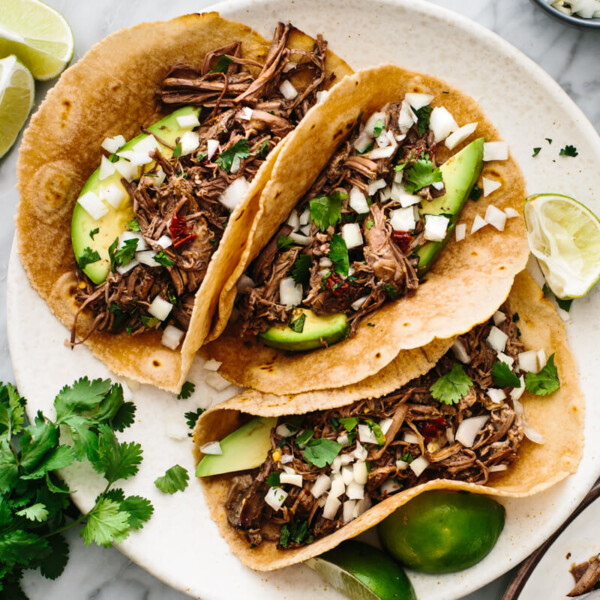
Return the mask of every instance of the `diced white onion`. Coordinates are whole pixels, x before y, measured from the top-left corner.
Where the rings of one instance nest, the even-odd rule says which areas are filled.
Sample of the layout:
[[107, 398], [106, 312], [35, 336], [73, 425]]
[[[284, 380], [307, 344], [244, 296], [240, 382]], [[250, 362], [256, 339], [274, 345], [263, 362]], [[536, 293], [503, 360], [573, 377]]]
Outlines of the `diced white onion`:
[[321, 90], [316, 92], [316, 103], [317, 105], [323, 102], [329, 93], [328, 90]]
[[407, 93], [404, 98], [409, 104], [413, 109], [418, 110], [421, 108], [430, 104], [434, 97], [435, 96], [423, 93]]
[[358, 437], [360, 441], [365, 444], [378, 444], [377, 439], [372, 429], [368, 425], [364, 424], [358, 424]]
[[508, 146], [506, 142], [500, 141], [495, 142], [490, 142], [484, 143], [483, 154], [483, 161], [493, 161], [497, 160], [500, 161], [508, 159]]
[[508, 339], [508, 335], [498, 328], [499, 327], [494, 326], [491, 329], [487, 339], [489, 346], [497, 352], [504, 352], [506, 348], [506, 343]]
[[156, 187], [161, 186], [164, 181], [166, 177], [166, 175], [162, 167], [159, 167], [156, 171], [153, 182], [153, 185]]
[[509, 219], [519, 217], [520, 213], [512, 207], [509, 207], [505, 209], [504, 210], [505, 213]]
[[478, 124], [475, 122], [473, 123], [467, 124], [461, 127], [447, 137], [445, 143], [446, 147], [450, 150], [452, 150], [458, 145], [467, 139], [471, 135], [475, 132]]
[[292, 61], [288, 61], [281, 72], [286, 73], [296, 68], [297, 64], [297, 62]]
[[489, 388], [485, 391], [491, 401], [497, 404], [501, 403], [506, 398], [506, 394], [502, 389], [496, 388]]
[[542, 348], [537, 352], [538, 364], [538, 369], [541, 370], [546, 364], [547, 360], [545, 352]]
[[134, 258], [126, 264], [124, 265], [117, 266], [116, 270], [119, 274], [123, 275], [130, 271], [134, 268], [139, 265], [139, 264], [138, 260]]
[[199, 134], [193, 131], [189, 131], [184, 133], [180, 140], [181, 152], [182, 156], [188, 155], [195, 151], [198, 147], [200, 142]]
[[502, 186], [501, 182], [497, 181], [484, 177], [482, 177], [483, 196], [486, 197], [493, 193], [494, 191], [498, 189]]
[[243, 176], [234, 180], [222, 193], [219, 198], [219, 201], [227, 208], [232, 212], [238, 204], [243, 200], [251, 184]]
[[110, 184], [110, 185], [103, 189], [100, 195], [101, 199], [106, 200], [113, 208], [117, 209], [121, 206], [122, 202], [127, 195], [124, 189], [114, 184]]
[[419, 120], [413, 111], [408, 101], [403, 100], [399, 114], [398, 121], [398, 125], [401, 133], [406, 134], [414, 124]]
[[341, 505], [341, 501], [336, 497], [329, 494], [325, 503], [323, 511], [323, 518], [330, 520], [334, 519]]
[[222, 364], [223, 363], [219, 361], [214, 359], [207, 359], [203, 365], [204, 370], [205, 370], [213, 372], [219, 371], [218, 370]]
[[387, 418], [382, 420], [379, 424], [381, 430], [384, 435], [386, 435], [393, 422], [393, 418]]
[[341, 470], [341, 475], [344, 485], [348, 485], [354, 480], [353, 469], [351, 466], [344, 466]]
[[434, 141], [436, 144], [444, 140], [452, 133], [458, 129], [458, 125], [453, 117], [445, 107], [435, 107], [431, 113], [429, 128], [433, 131], [434, 137]]
[[354, 500], [360, 500], [364, 498], [364, 486], [360, 484], [353, 480], [348, 486], [346, 490], [346, 494], [349, 499]]
[[302, 285], [296, 283], [292, 277], [282, 279], [279, 286], [280, 296], [280, 303], [289, 309], [300, 304], [302, 301]]
[[364, 129], [370, 136], [372, 139], [374, 136], [374, 132], [377, 122], [381, 121], [385, 124], [386, 120], [386, 116], [385, 112], [382, 111], [378, 112], [374, 112], [365, 123]]
[[346, 466], [350, 464], [354, 461], [354, 457], [350, 454], [343, 454], [341, 455], [340, 456], [340, 461], [342, 466]]
[[164, 249], [169, 248], [172, 244], [172, 238], [167, 235], [163, 235], [158, 239], [156, 243]]
[[484, 415], [465, 419], [461, 422], [456, 432], [455, 437], [456, 441], [460, 442], [464, 446], [469, 448], [472, 447], [477, 436], [488, 420], [490, 416]]
[[308, 245], [313, 241], [312, 237], [297, 233], [298, 232], [293, 232], [289, 234], [289, 237], [296, 243], [304, 246]]
[[416, 477], [419, 477], [430, 464], [424, 456], [420, 456], [412, 461], [409, 466], [414, 473]]
[[526, 372], [538, 373], [538, 368], [537, 353], [534, 351], [526, 351], [518, 354], [518, 361], [520, 370]]
[[405, 432], [403, 438], [404, 441], [410, 444], [418, 444], [419, 440], [418, 436], [411, 432]]
[[279, 462], [282, 464], [287, 464], [292, 463], [294, 459], [293, 455], [289, 454], [285, 454], [284, 456], [283, 454]]
[[213, 441], [207, 443], [200, 447], [200, 451], [204, 454], [211, 455], [221, 455], [223, 454], [221, 446], [219, 441]]
[[368, 155], [370, 159], [375, 160], [391, 157], [396, 151], [397, 145], [390, 145], [384, 148], [376, 148], [370, 151]]
[[[152, 160], [147, 153], [143, 152], [138, 152], [131, 150], [125, 150], [127, 151], [122, 151], [116, 154], [121, 158], [124, 159], [130, 163], [130, 165], [135, 166], [135, 167], [151, 163]], [[114, 163], [115, 165], [118, 163]]]
[[312, 241], [312, 237], [310, 235], [312, 226], [309, 224], [305, 225], [300, 227], [300, 231], [301, 233]]
[[184, 128], [191, 128], [199, 126], [200, 124], [198, 117], [194, 114], [190, 114], [186, 115], [181, 115], [176, 118], [179, 127]]
[[360, 153], [364, 153], [371, 144], [372, 142], [372, 136], [367, 131], [363, 130], [356, 139], [353, 144], [355, 149]]
[[99, 180], [102, 181], [111, 175], [115, 173], [116, 170], [114, 165], [109, 159], [102, 155], [101, 162], [99, 172]]
[[319, 265], [322, 267], [331, 267], [333, 263], [332, 262], [328, 257], [321, 257], [319, 261]]
[[79, 197], [77, 201], [94, 220], [98, 220], [108, 213], [109, 209], [95, 193], [90, 191]]
[[265, 497], [265, 501], [275, 512], [279, 511], [283, 505], [288, 495], [288, 493], [279, 487], [271, 487], [267, 493]]
[[178, 328], [172, 325], [169, 325], [164, 329], [161, 341], [162, 345], [174, 350], [178, 347], [182, 340], [185, 334], [185, 332]]
[[355, 186], [353, 186], [350, 191], [349, 198], [349, 205], [356, 213], [360, 214], [364, 214], [369, 212], [369, 206], [366, 198], [359, 188]]
[[353, 474], [353, 478], [356, 483], [363, 485], [367, 483], [368, 476], [368, 472], [366, 462], [360, 461], [355, 463], [354, 464], [352, 470]]
[[241, 161], [240, 156], [236, 154], [233, 159], [232, 164], [230, 169], [230, 173], [234, 174], [238, 172], [241, 166]]
[[492, 316], [494, 324], [498, 326], [499, 325], [506, 321], [507, 318], [504, 312], [500, 311], [498, 311]]
[[461, 339], [457, 338], [453, 343], [451, 348], [455, 357], [463, 364], [470, 364], [471, 359], [466, 349], [465, 345]]
[[403, 186], [399, 186], [397, 197], [393, 200], [398, 200], [403, 208], [404, 208], [418, 204], [422, 201], [421, 197], [416, 195], [410, 194], [405, 190]]
[[122, 147], [126, 142], [125, 138], [121, 134], [111, 138], [109, 137], [105, 138], [101, 145], [101, 147], [110, 153], [116, 153], [120, 147]]
[[301, 227], [302, 226], [309, 224], [310, 220], [310, 209], [306, 208], [302, 214], [301, 212], [299, 219]]
[[523, 430], [526, 437], [531, 441], [537, 444], [541, 445], [545, 443], [542, 435], [533, 428], [528, 425], [524, 422], [524, 428]]
[[515, 362], [513, 358], [509, 356], [502, 352], [497, 353], [497, 355], [498, 361], [505, 363], [510, 367], [512, 368], [512, 367], [514, 363]]
[[153, 135], [147, 135], [141, 140], [133, 146], [133, 151], [148, 156], [150, 152], [152, 152], [159, 149], [159, 145], [156, 139]]
[[298, 230], [300, 225], [299, 220], [299, 216], [296, 210], [293, 210], [290, 214], [290, 215], [287, 221], [287, 224], [292, 227], [294, 231]]
[[431, 186], [438, 191], [443, 189], [444, 187], [444, 182], [442, 181], [438, 181], [431, 183]]
[[337, 438], [336, 442], [343, 446], [345, 446], [344, 447], [349, 445], [349, 439], [347, 434], [342, 434]]
[[131, 181], [137, 178], [139, 174], [139, 167], [126, 160], [119, 159], [114, 165], [119, 174], [128, 181]]
[[343, 478], [341, 474], [336, 474], [332, 479], [329, 495], [337, 498], [345, 493], [346, 487]]
[[415, 212], [413, 207], [409, 205], [409, 207], [392, 210], [390, 214], [390, 224], [395, 231], [411, 231], [415, 229], [416, 225]]
[[401, 487], [397, 480], [393, 479], [387, 479], [380, 487], [381, 493], [390, 495], [400, 490]]
[[380, 178], [381, 179], [377, 179], [370, 182], [369, 183], [367, 187], [367, 191], [369, 196], [373, 196], [377, 191], [386, 187], [386, 183], [384, 179]]
[[466, 223], [462, 223], [455, 226], [455, 239], [458, 243], [459, 242], [465, 239], [466, 235]]
[[391, 197], [392, 191], [390, 186], [386, 186], [386, 187], [382, 189], [379, 193], [379, 198], [380, 202], [384, 202], [390, 199]]
[[470, 233], [472, 234], [489, 224], [481, 217], [482, 216], [476, 215], [472, 225], [471, 231]]
[[284, 80], [279, 86], [279, 90], [286, 100], [291, 100], [295, 98], [298, 94], [298, 92], [292, 83], [288, 80]]
[[376, 143], [379, 148], [384, 148], [390, 145], [390, 143], [396, 144], [394, 139], [392, 143], [384, 129], [380, 134], [375, 140]]
[[137, 252], [136, 254], [136, 258], [140, 263], [150, 267], [157, 267], [162, 266], [153, 258], [158, 254], [150, 249], [145, 251]]
[[249, 120], [248, 121], [252, 119], [253, 111], [254, 110], [250, 107], [246, 106], [239, 111], [239, 115], [241, 119], [245, 120]]
[[494, 227], [499, 231], [503, 231], [505, 227], [507, 218], [506, 214], [501, 210], [490, 204], [487, 208], [485, 216], [485, 221]]
[[446, 217], [442, 215], [425, 215], [424, 239], [430, 241], [443, 241], [446, 236], [447, 230], [450, 220]]
[[302, 475], [298, 474], [281, 473], [280, 476], [280, 483], [283, 484], [293, 485], [299, 487], [303, 487], [303, 480]]
[[207, 142], [207, 160], [211, 160], [214, 155], [217, 151], [219, 147], [219, 141], [215, 139], [209, 139]]
[[405, 470], [409, 467], [409, 463], [399, 459], [395, 463], [398, 470]]
[[228, 388], [231, 384], [217, 372], [209, 372], [205, 378], [205, 382], [211, 387], [217, 391], [222, 391]]
[[450, 427], [446, 429], [446, 438], [449, 444], [453, 444], [455, 441], [455, 435], [453, 429]]
[[353, 520], [354, 516], [354, 512], [357, 502], [356, 500], [346, 500], [343, 504], [343, 523], [345, 524]]
[[282, 437], [289, 437], [291, 436], [295, 433], [289, 429], [286, 424], [281, 424], [277, 426], [276, 430], [276, 434]]
[[361, 442], [357, 442], [356, 447], [356, 448], [353, 453], [354, 457], [358, 460], [365, 461], [368, 455], [368, 451], [359, 443]]
[[311, 492], [314, 497], [318, 499], [330, 488], [331, 484], [331, 480], [329, 476], [325, 474], [321, 474], [316, 480], [311, 489]]
[[360, 298], [359, 298], [351, 304], [351, 308], [355, 311], [358, 311], [362, 307], [369, 297], [368, 295]]
[[365, 495], [363, 499], [358, 501], [355, 507], [353, 517], [357, 518], [370, 508], [372, 504], [369, 496]]
[[[522, 376], [519, 378], [521, 383], [520, 387], [511, 389], [510, 396], [513, 402], [515, 410], [520, 417], [523, 413], [523, 408], [519, 401], [525, 391], [525, 386], [524, 377]], [[517, 407], [521, 408], [519, 413], [519, 411]]]
[[148, 309], [148, 313], [155, 317], [161, 321], [164, 321], [168, 317], [170, 313], [174, 306], [169, 302], [157, 295], [153, 300]]
[[508, 469], [508, 465], [504, 464], [499, 464], [501, 465], [493, 465], [489, 467], [488, 466], [488, 471], [491, 473], [504, 471]]
[[345, 242], [348, 249], [350, 249], [364, 245], [363, 244], [363, 239], [360, 226], [358, 223], [348, 223], [342, 226], [342, 236]]

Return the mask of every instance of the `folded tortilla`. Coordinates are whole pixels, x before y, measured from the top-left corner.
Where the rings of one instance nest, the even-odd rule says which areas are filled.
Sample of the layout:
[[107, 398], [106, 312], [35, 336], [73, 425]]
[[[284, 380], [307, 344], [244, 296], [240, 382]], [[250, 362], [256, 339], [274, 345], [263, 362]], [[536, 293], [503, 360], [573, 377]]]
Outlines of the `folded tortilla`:
[[[280, 550], [275, 542], [264, 541], [253, 549], [242, 534], [229, 525], [225, 508], [230, 482], [235, 473], [205, 478], [201, 480], [211, 515], [234, 553], [246, 565], [259, 571], [269, 571], [301, 562], [326, 551], [376, 525], [396, 509], [426, 490], [435, 489], [463, 490], [492, 496], [509, 497], [525, 497], [543, 491], [576, 471], [582, 455], [584, 404], [583, 395], [578, 383], [576, 363], [568, 347], [564, 326], [554, 308], [528, 274], [524, 272], [517, 276], [508, 299], [510, 311], [519, 313], [520, 338], [527, 348], [544, 350], [548, 356], [553, 352], [560, 379], [560, 389], [549, 396], [536, 396], [526, 393], [521, 398], [527, 423], [544, 437], [544, 444], [536, 444], [526, 439], [521, 444], [518, 457], [508, 470], [492, 474], [487, 486], [443, 479], [433, 480], [397, 493], [376, 505], [334, 533], [298, 549]], [[336, 390], [281, 397], [250, 391], [241, 394], [209, 410], [199, 419], [194, 432], [194, 451], [196, 462], [203, 458], [199, 448], [207, 442], [221, 439], [242, 425], [243, 415], [274, 416], [298, 414], [347, 405], [361, 398], [373, 397], [371, 381], [362, 391], [360, 384]], [[382, 395], [407, 383], [388, 372], [381, 382]], [[436, 364], [431, 360], [430, 368]]]
[[[507, 296], [516, 274], [525, 268], [529, 252], [523, 217], [509, 219], [502, 233], [489, 225], [458, 243], [452, 238], [413, 296], [386, 303], [367, 320], [360, 324], [355, 336], [327, 348], [304, 353], [287, 353], [265, 346], [257, 340], [242, 339], [228, 330], [207, 347], [208, 354], [223, 363], [218, 372], [237, 385], [275, 394], [297, 393], [339, 387], [358, 382], [380, 371], [402, 351], [423, 347], [435, 339], [446, 339], [468, 331], [476, 324], [487, 320]], [[408, 71], [391, 64], [363, 70], [341, 81], [331, 89], [325, 101], [316, 107], [292, 134], [277, 160], [271, 177], [260, 200], [260, 208], [241, 261], [220, 294], [218, 314], [209, 339], [215, 339], [225, 328], [236, 296], [236, 282], [279, 228], [325, 166], [347, 131], [362, 112], [364, 120], [387, 103], [400, 101], [408, 91], [434, 95], [431, 106], [445, 106], [460, 125], [478, 122], [475, 137], [484, 136], [487, 142], [499, 140], [499, 134], [473, 99], [438, 78]], [[470, 230], [476, 215], [484, 217], [488, 205], [492, 204], [501, 209], [511, 208], [521, 213], [526, 194], [524, 178], [514, 158], [485, 163], [482, 176], [500, 182], [503, 186], [489, 197], [467, 202], [459, 219]], [[442, 163], [451, 153], [440, 143], [436, 149]], [[416, 377], [408, 364], [407, 379]], [[453, 150], [452, 155], [467, 144], [468, 140]]]
[[[150, 125], [163, 117], [155, 97], [158, 86], [173, 65], [182, 63], [200, 66], [208, 52], [238, 40], [242, 40], [242, 57], [263, 61], [271, 43], [245, 25], [223, 19], [216, 13], [186, 15], [169, 21], [146, 23], [120, 30], [98, 43], [81, 59], [64, 73], [37, 111], [24, 135], [18, 162], [18, 188], [20, 195], [17, 217], [17, 233], [19, 256], [31, 283], [63, 324], [70, 329], [78, 308], [74, 298], [77, 282], [74, 272], [75, 263], [70, 234], [73, 207], [83, 185], [100, 162], [101, 144], [106, 137], [122, 134], [128, 139], [139, 133], [140, 127]], [[245, 198], [235, 209], [218, 250], [213, 254], [205, 279], [197, 292], [192, 318], [182, 349], [174, 352], [161, 344], [161, 331], [151, 331], [135, 337], [96, 331], [85, 343], [114, 373], [171, 391], [179, 391], [195, 354], [207, 335], [220, 290], [235, 268], [246, 243], [247, 233], [257, 214], [260, 195], [270, 175], [283, 142], [270, 155], [253, 180]], [[343, 61], [328, 51], [327, 71], [341, 78], [352, 71]], [[314, 40], [298, 31], [291, 35], [295, 47], [311, 49]], [[80, 319], [84, 327], [91, 324], [92, 316], [81, 314]]]

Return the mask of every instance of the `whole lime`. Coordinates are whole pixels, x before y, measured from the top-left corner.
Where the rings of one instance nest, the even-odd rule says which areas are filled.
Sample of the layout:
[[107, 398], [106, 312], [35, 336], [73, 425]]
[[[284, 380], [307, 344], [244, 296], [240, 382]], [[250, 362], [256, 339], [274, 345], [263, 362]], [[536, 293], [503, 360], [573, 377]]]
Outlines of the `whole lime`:
[[393, 557], [408, 568], [427, 573], [449, 573], [467, 568], [481, 561], [493, 548], [504, 526], [505, 510], [501, 504], [485, 496], [463, 492], [432, 490], [422, 494], [401, 507], [379, 524], [378, 531], [382, 545]]

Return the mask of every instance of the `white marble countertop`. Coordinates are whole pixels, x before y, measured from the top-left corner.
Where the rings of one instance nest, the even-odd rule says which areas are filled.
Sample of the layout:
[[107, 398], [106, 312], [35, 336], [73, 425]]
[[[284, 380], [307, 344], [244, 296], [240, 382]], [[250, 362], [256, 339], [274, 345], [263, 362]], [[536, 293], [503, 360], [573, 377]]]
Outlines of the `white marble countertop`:
[[[558, 81], [600, 131], [600, 32], [572, 29], [554, 21], [526, 0], [431, 0], [436, 4], [462, 13], [502, 36], [530, 57]], [[65, 573], [57, 580], [52, 582], [27, 572], [23, 583], [25, 591], [32, 600], [86, 599], [95, 600], [182, 600], [187, 597], [169, 588], [133, 563], [114, 549], [86, 548], [75, 531], [69, 535], [71, 557]], [[211, 5], [210, 0], [128, 0], [96, 0], [92, 2], [77, 0], [46, 0], [66, 17], [73, 30], [76, 44], [75, 59], [79, 58], [94, 42], [112, 32], [120, 24], [133, 24], [146, 19], [166, 18], [192, 11], [197, 12]], [[0, 251], [2, 258], [0, 268], [0, 379], [13, 382], [12, 367], [7, 345], [6, 326], [6, 275], [9, 253], [14, 231], [13, 218], [17, 202], [15, 169], [18, 145], [0, 163]], [[464, 600], [500, 600], [512, 574], [507, 574]], [[41, 99], [50, 84], [38, 85], [37, 100]]]

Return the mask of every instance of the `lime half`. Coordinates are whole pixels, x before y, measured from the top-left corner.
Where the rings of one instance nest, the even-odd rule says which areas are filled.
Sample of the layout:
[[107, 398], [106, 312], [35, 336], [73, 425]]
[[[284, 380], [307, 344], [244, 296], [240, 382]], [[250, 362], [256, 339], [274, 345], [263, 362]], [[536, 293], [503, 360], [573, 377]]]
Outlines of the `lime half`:
[[382, 551], [365, 543], [354, 541], [347, 541], [330, 551], [318, 557], [309, 559], [305, 564], [319, 573], [320, 576], [337, 590], [352, 600], [416, 600], [416, 595], [408, 578], [401, 567]]
[[61, 73], [72, 58], [74, 49], [73, 35], [67, 22], [58, 12], [38, 0], [0, 0], [0, 56], [15, 55], [29, 68], [33, 76], [39, 80], [49, 80]]
[[0, 60], [0, 158], [5, 155], [14, 143], [20, 131], [24, 124], [33, 105], [34, 97], [34, 80], [28, 69], [19, 62], [14, 55]]
[[555, 296], [561, 299], [579, 298], [587, 294], [600, 278], [600, 219], [586, 207], [570, 197], [554, 194], [537, 194], [527, 198], [524, 211], [530, 248], [536, 258], [548, 284]]

